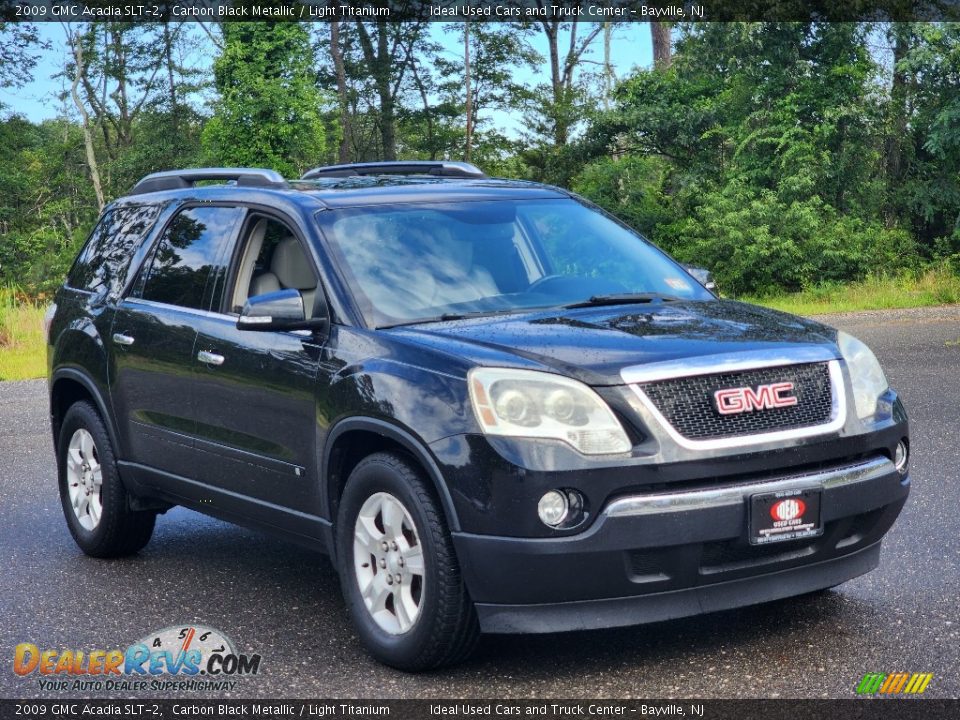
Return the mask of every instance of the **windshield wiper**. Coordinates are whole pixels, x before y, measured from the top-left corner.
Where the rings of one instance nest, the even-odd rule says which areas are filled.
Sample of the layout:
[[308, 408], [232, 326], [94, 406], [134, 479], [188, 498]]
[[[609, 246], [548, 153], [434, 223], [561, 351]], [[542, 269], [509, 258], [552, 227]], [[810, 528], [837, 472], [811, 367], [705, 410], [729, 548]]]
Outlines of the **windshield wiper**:
[[465, 319], [532, 312], [544, 308], [536, 307], [519, 307], [502, 309], [473, 311], [461, 313], [444, 313], [438, 316], [426, 317], [413, 320], [377, 326], [377, 329], [388, 329], [396, 327], [452, 321]]
[[679, 297], [654, 293], [617, 293], [613, 294], [599, 295], [591, 296], [588, 300], [570, 304], [564, 306], [565, 309], [571, 309], [587, 307], [594, 307], [625, 304], [639, 304], [655, 302], [669, 302], [682, 300]]

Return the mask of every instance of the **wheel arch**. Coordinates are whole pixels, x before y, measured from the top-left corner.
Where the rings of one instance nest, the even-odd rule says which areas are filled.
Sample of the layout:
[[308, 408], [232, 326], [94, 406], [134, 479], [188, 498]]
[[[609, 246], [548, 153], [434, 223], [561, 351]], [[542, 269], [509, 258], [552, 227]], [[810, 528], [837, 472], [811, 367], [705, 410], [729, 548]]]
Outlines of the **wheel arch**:
[[438, 466], [425, 445], [411, 432], [385, 420], [366, 417], [352, 417], [339, 421], [329, 432], [322, 456], [321, 479], [322, 486], [323, 512], [334, 524], [339, 499], [349, 473], [359, 461], [375, 452], [393, 450], [399, 450], [411, 456], [423, 469], [437, 493], [450, 531], [455, 532], [461, 530], [451, 494]]
[[70, 406], [80, 401], [88, 401], [92, 402], [103, 422], [116, 455], [121, 456], [116, 429], [106, 401], [97, 385], [85, 374], [73, 368], [61, 368], [54, 373], [50, 385], [50, 409], [51, 429], [55, 448], [58, 442], [63, 419]]

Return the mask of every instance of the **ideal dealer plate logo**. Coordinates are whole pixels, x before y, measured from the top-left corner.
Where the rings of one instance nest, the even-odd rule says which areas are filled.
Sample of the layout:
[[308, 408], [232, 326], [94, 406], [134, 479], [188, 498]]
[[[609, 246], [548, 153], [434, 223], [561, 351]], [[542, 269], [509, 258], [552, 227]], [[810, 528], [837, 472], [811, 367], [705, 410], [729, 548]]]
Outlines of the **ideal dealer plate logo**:
[[219, 631], [208, 626], [184, 624], [168, 627], [148, 635], [123, 649], [41, 649], [36, 643], [21, 643], [14, 649], [13, 672], [22, 677], [36, 676], [41, 690], [107, 690], [118, 691], [141, 690], [231, 690], [237, 685], [236, 677], [256, 675], [260, 668], [261, 658], [259, 654], [242, 654], [237, 652], [232, 641]]

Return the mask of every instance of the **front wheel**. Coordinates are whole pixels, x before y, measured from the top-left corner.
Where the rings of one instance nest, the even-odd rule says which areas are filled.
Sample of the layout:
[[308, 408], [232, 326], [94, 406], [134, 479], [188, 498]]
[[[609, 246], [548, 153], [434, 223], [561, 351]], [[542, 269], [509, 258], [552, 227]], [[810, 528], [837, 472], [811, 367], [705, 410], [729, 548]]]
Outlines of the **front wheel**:
[[87, 402], [78, 402], [69, 408], [61, 426], [58, 445], [58, 469], [60, 494], [63, 510], [69, 529], [77, 544], [87, 555], [102, 558], [118, 557], [135, 553], [147, 544], [153, 532], [156, 513], [151, 511], [135, 511], [130, 509], [126, 490], [120, 479], [114, 454], [108, 434], [96, 409]]
[[480, 633], [473, 606], [464, 587], [452, 543], [439, 506], [422, 472], [408, 458], [396, 453], [377, 453], [362, 460], [350, 475], [340, 503], [337, 527], [337, 553], [341, 582], [346, 604], [363, 643], [377, 659], [401, 670], [418, 671], [456, 663], [472, 652]]

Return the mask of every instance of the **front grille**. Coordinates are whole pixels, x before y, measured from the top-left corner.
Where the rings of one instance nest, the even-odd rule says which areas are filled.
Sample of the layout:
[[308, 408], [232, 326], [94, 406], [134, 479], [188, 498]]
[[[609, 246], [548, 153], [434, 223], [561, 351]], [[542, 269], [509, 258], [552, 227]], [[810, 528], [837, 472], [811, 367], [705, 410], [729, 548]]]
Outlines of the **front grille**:
[[[817, 426], [830, 422], [833, 403], [830, 373], [828, 363], [812, 363], [671, 379], [638, 384], [639, 388], [680, 435], [692, 440], [718, 439]], [[723, 415], [716, 409], [714, 394], [717, 390], [735, 388], [751, 388], [779, 382], [793, 382], [797, 404], [792, 406], [757, 410], [735, 414]]]

